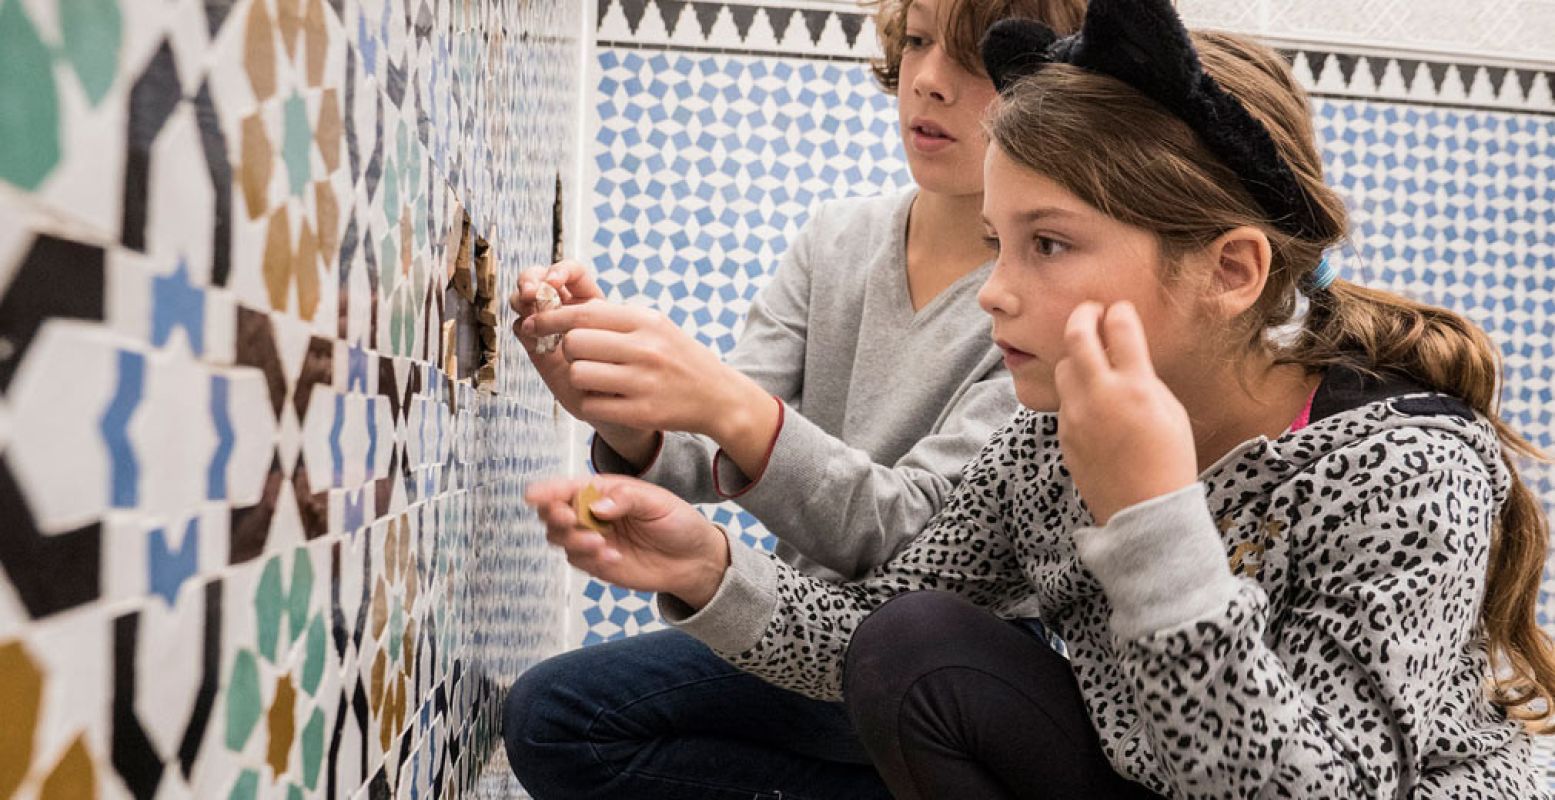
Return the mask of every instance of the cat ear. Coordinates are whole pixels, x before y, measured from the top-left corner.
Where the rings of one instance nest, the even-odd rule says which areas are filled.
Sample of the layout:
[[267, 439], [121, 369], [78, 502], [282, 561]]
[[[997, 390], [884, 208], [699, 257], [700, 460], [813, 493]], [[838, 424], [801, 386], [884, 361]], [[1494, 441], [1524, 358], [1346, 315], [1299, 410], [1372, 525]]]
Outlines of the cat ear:
[[1048, 50], [1060, 38], [1053, 30], [1036, 21], [1021, 19], [1007, 19], [994, 24], [984, 36], [980, 48], [985, 69], [998, 91], [1002, 92], [1019, 79], [1033, 74], [1050, 61]]
[[1189, 33], [1169, 0], [1091, 0], [1081, 32], [1059, 48], [1051, 58], [1119, 79], [1175, 112], [1181, 113], [1204, 83], [1203, 68]]

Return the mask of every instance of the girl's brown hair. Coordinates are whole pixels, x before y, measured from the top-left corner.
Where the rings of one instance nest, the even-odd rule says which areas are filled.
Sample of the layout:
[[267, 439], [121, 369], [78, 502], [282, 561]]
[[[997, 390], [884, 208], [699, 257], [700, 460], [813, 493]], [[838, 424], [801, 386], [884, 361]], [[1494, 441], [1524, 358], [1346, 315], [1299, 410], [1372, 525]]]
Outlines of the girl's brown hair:
[[[944, 29], [938, 32], [943, 46], [954, 61], [972, 74], [984, 74], [979, 48], [982, 37], [995, 22], [1010, 18], [1032, 19], [1041, 22], [1062, 35], [1079, 30], [1086, 8], [1086, 0], [942, 0]], [[893, 94], [898, 90], [900, 66], [905, 43], [907, 12], [915, 0], [868, 0], [865, 5], [874, 9], [874, 20], [883, 55], [872, 64], [874, 75], [885, 90]]]
[[[1537, 500], [1518, 475], [1513, 457], [1543, 458], [1541, 452], [1499, 419], [1500, 353], [1483, 331], [1458, 314], [1342, 280], [1315, 291], [1309, 282], [1325, 251], [1345, 239], [1348, 218], [1342, 200], [1324, 181], [1306, 94], [1278, 54], [1246, 38], [1216, 32], [1195, 32], [1192, 37], [1206, 72], [1262, 123], [1311, 200], [1322, 230], [1303, 238], [1276, 229], [1232, 172], [1203, 145], [1186, 124], [1153, 101], [1119, 81], [1062, 64], [1051, 65], [1006, 91], [988, 124], [992, 140], [1017, 163], [1056, 182], [1107, 215], [1157, 235], [1170, 279], [1185, 255], [1205, 247], [1230, 230], [1248, 225], [1264, 231], [1274, 251], [1268, 281], [1260, 300], [1237, 320], [1233, 332], [1248, 348], [1265, 348], [1279, 363], [1299, 365], [1315, 372], [1337, 364], [1377, 375], [1399, 376], [1461, 399], [1494, 424], [1513, 480], [1490, 546], [1486, 593], [1480, 611], [1493, 667], [1491, 699], [1531, 726], [1550, 730], [1555, 696], [1555, 645], [1536, 623], [1535, 610], [1548, 544], [1548, 523]], [[1293, 321], [1301, 293], [1311, 307], [1296, 337], [1277, 343], [1269, 331]]]

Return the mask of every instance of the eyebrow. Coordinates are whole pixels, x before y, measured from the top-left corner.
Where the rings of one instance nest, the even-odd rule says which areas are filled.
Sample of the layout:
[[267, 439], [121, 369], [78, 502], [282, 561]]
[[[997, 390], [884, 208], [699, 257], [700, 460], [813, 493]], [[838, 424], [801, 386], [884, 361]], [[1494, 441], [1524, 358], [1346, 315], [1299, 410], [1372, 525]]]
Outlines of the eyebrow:
[[[1080, 218], [1081, 214], [1068, 209], [1053, 207], [1041, 207], [1025, 211], [1016, 215], [1017, 222], [1026, 223], [1038, 222], [1045, 218], [1068, 219]], [[986, 216], [979, 215], [985, 225], [991, 225]]]

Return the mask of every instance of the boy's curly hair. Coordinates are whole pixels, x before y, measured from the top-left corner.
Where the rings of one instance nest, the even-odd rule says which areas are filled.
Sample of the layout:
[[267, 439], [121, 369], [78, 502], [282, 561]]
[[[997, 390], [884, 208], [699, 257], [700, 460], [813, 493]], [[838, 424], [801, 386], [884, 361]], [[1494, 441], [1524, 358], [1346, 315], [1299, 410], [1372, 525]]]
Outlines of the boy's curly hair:
[[[984, 74], [979, 47], [983, 35], [992, 24], [1006, 18], [1027, 18], [1042, 22], [1061, 35], [1067, 35], [1077, 30], [1084, 19], [1086, 0], [942, 0], [944, 28], [939, 34], [944, 47], [953, 59], [972, 74]], [[865, 5], [873, 8], [876, 27], [883, 56], [872, 64], [873, 73], [884, 90], [894, 95], [898, 90], [900, 66], [904, 45], [907, 12], [915, 0], [866, 0]]]

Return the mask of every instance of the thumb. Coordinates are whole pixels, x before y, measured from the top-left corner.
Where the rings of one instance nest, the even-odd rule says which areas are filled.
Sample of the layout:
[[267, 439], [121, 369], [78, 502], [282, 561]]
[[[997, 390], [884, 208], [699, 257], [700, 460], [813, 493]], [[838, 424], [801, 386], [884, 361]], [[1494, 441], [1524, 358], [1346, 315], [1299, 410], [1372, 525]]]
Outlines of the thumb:
[[609, 522], [627, 518], [652, 519], [663, 515], [667, 510], [657, 486], [636, 480], [616, 480], [600, 486], [601, 497], [589, 503], [589, 510], [600, 520]]

